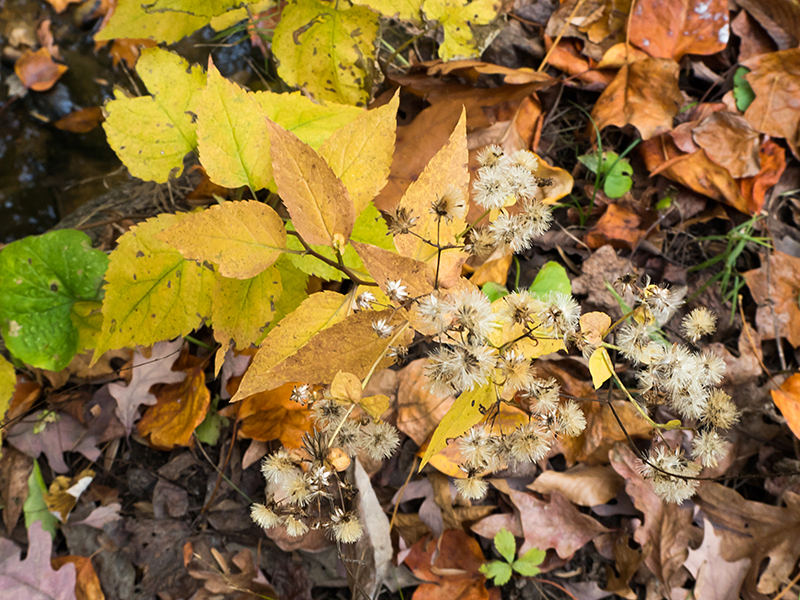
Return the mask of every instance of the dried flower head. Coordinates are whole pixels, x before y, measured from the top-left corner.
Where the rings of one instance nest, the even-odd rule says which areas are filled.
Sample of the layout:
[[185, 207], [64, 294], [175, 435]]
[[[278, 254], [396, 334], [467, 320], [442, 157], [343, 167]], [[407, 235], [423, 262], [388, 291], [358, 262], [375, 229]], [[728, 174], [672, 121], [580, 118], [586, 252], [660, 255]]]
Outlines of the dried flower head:
[[711, 429], [698, 432], [694, 437], [692, 444], [692, 458], [701, 462], [704, 467], [717, 467], [719, 458], [724, 454], [725, 446], [725, 440], [718, 434], [716, 430]]
[[481, 339], [485, 339], [495, 325], [490, 301], [484, 293], [477, 289], [468, 289], [454, 294], [446, 304], [446, 309], [453, 314], [453, 326], [468, 332]]
[[372, 323], [372, 327], [376, 334], [381, 338], [388, 338], [392, 333], [394, 329], [394, 326], [390, 324], [386, 318], [382, 318]]
[[505, 170], [497, 167], [483, 168], [479, 170], [478, 177], [473, 184], [474, 198], [476, 203], [485, 209], [493, 209], [500, 208], [506, 205], [507, 201], [513, 194]]
[[493, 167], [497, 165], [504, 156], [504, 152], [502, 148], [495, 144], [491, 144], [479, 150], [476, 157], [478, 164], [482, 167]]
[[702, 422], [721, 429], [729, 429], [739, 421], [739, 411], [735, 404], [731, 401], [731, 397], [727, 393], [720, 389], [713, 389], [710, 393], [705, 410], [701, 418]]
[[537, 238], [544, 234], [551, 226], [553, 219], [552, 212], [549, 206], [537, 199], [532, 199], [523, 203], [523, 224], [526, 234], [530, 238]]
[[281, 449], [268, 456], [262, 461], [261, 470], [263, 475], [268, 482], [277, 483], [282, 483], [291, 477], [296, 472], [295, 463], [287, 450]]
[[352, 419], [345, 419], [334, 422], [331, 422], [327, 427], [327, 432], [332, 435], [334, 431], [338, 430], [335, 439], [331, 439], [331, 443], [335, 443], [339, 446], [350, 456], [355, 456], [356, 452], [361, 448], [363, 440], [360, 424]]
[[450, 325], [451, 320], [451, 316], [448, 312], [448, 305], [443, 302], [434, 294], [431, 294], [422, 298], [417, 304], [417, 311], [423, 327], [431, 328], [438, 334], [444, 333]]
[[510, 193], [519, 200], [532, 198], [536, 191], [537, 187], [536, 180], [529, 169], [520, 165], [511, 165], [507, 168], [506, 173]]
[[684, 336], [695, 345], [702, 336], [713, 334], [716, 329], [716, 315], [704, 307], [693, 309], [682, 321], [682, 331]]
[[281, 518], [269, 507], [263, 504], [256, 503], [251, 506], [251, 519], [258, 525], [263, 528], [268, 529], [280, 524]]
[[388, 280], [386, 283], [386, 295], [393, 301], [402, 304], [408, 297], [407, 287], [399, 280]]
[[578, 325], [580, 317], [580, 306], [574, 298], [570, 295], [557, 292], [551, 292], [548, 297], [547, 302], [537, 315], [540, 321], [546, 329], [558, 337], [562, 337], [569, 333], [574, 332]]
[[510, 435], [511, 454], [514, 459], [519, 462], [536, 462], [545, 457], [549, 451], [550, 443], [548, 435], [545, 429], [536, 420], [531, 420], [513, 431]]
[[302, 384], [294, 387], [290, 396], [290, 400], [304, 406], [312, 399], [312, 390], [310, 384]]
[[531, 151], [520, 149], [511, 154], [509, 158], [510, 164], [513, 166], [518, 166], [523, 167], [530, 172], [534, 173], [538, 171], [539, 165], [537, 156]]
[[440, 195], [431, 203], [430, 212], [450, 222], [454, 219], [463, 219], [467, 209], [464, 195], [459, 189], [452, 185], [448, 185], [444, 192]]
[[375, 296], [372, 292], [367, 291], [360, 294], [356, 298], [354, 303], [355, 305], [355, 309], [358, 310], [370, 309], [373, 303], [377, 300]]
[[346, 543], [354, 543], [361, 539], [363, 532], [363, 528], [357, 515], [351, 511], [346, 512], [337, 507], [331, 514], [331, 530], [334, 538], [337, 542]]
[[503, 211], [487, 228], [493, 237], [493, 241], [495, 246], [504, 250], [507, 249], [516, 254], [530, 247], [531, 243], [531, 239], [528, 234], [524, 219], [521, 215], [511, 215]]
[[470, 240], [465, 249], [469, 253], [480, 258], [484, 258], [490, 255], [495, 250], [495, 237], [488, 227], [474, 228], [470, 233]]
[[479, 476], [478, 472], [472, 469], [466, 469], [467, 477], [462, 479], [455, 479], [454, 481], [456, 488], [461, 496], [468, 500], [479, 500], [486, 496], [488, 488], [488, 483]]
[[528, 388], [534, 380], [530, 360], [523, 355], [511, 349], [499, 358], [497, 366], [507, 388], [516, 391], [522, 390]]
[[465, 465], [477, 469], [485, 468], [492, 460], [493, 452], [489, 444], [490, 435], [483, 425], [479, 425], [472, 428], [465, 434], [458, 439], [458, 446], [464, 458]]
[[299, 537], [308, 532], [308, 526], [300, 519], [293, 515], [287, 515], [285, 518], [284, 523], [287, 533], [291, 537]]
[[409, 234], [416, 224], [418, 219], [414, 216], [412, 211], [403, 206], [397, 206], [393, 212], [388, 213], [388, 231], [393, 235], [400, 235]]
[[529, 409], [532, 414], [543, 416], [548, 416], [554, 414], [559, 405], [560, 391], [560, 387], [556, 379], [552, 377], [548, 379], [535, 378], [521, 396], [529, 399]]
[[292, 504], [296, 504], [302, 506], [308, 503], [312, 498], [313, 489], [311, 484], [305, 475], [295, 469], [291, 477], [284, 481], [282, 485], [288, 502]]
[[325, 398], [312, 403], [311, 413], [318, 426], [324, 429], [329, 425], [334, 422], [338, 423], [347, 411], [343, 404], [332, 398]]
[[362, 428], [363, 440], [363, 447], [369, 456], [376, 460], [382, 460], [391, 456], [397, 448], [399, 444], [399, 437], [396, 428], [390, 424], [385, 422], [376, 423], [372, 421]]
[[700, 465], [688, 462], [680, 451], [676, 452], [662, 446], [659, 446], [649, 452], [648, 461], [641, 466], [640, 470], [643, 477], [652, 483], [654, 492], [664, 501], [679, 504], [694, 495], [699, 482], [689, 478], [696, 477], [700, 470]]
[[578, 403], [573, 400], [569, 400], [560, 404], [556, 412], [556, 429], [558, 433], [567, 435], [573, 437], [580, 435], [586, 427], [586, 421], [583, 412]]

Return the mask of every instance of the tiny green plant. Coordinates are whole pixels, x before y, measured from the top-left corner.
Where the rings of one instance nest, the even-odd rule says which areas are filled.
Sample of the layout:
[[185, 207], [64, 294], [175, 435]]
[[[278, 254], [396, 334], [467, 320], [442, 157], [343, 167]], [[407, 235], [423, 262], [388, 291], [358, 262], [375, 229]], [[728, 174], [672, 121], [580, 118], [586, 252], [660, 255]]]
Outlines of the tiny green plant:
[[492, 560], [481, 565], [480, 570], [486, 577], [493, 580], [494, 584], [498, 586], [503, 585], [509, 581], [515, 571], [524, 577], [531, 577], [540, 573], [539, 566], [543, 561], [547, 552], [535, 548], [531, 549], [518, 559], [515, 559], [516, 551], [516, 542], [513, 534], [503, 527], [494, 537], [494, 545], [504, 560]]

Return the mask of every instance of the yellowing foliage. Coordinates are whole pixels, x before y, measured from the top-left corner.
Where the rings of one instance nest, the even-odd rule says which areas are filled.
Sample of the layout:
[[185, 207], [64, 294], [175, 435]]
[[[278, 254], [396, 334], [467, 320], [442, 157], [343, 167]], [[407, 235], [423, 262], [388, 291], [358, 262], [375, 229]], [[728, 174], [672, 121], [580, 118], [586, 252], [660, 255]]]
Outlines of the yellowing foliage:
[[495, 19], [501, 4], [498, 0], [425, 0], [423, 10], [427, 19], [439, 21], [444, 30], [444, 42], [439, 49], [439, 55], [445, 62], [457, 58], [468, 58], [477, 56], [480, 52], [474, 37], [471, 26], [476, 25], [486, 25]]
[[105, 298], [103, 304], [103, 327], [93, 359], [94, 363], [106, 350], [137, 345], [151, 345], [155, 342], [188, 334], [211, 314], [211, 292], [215, 277], [213, 269], [186, 259], [179, 252], [157, 238], [157, 234], [188, 216], [163, 214], [133, 227], [119, 239], [117, 248], [110, 254], [110, 263], [106, 273]]
[[157, 48], [143, 50], [137, 64], [137, 73], [152, 95], [135, 98], [128, 98], [118, 91], [115, 99], [105, 105], [107, 117], [103, 125], [110, 145], [133, 175], [142, 179], [164, 183], [172, 173], [179, 175], [183, 171], [183, 157], [197, 146], [196, 125], [190, 112], [206, 82], [206, 77], [199, 65], [190, 68], [187, 61], [176, 54]]
[[371, 71], [375, 53], [375, 42], [379, 28], [377, 15], [366, 7], [352, 6], [344, 0], [336, 4], [325, 3], [314, 0], [291, 0], [283, 11], [280, 22], [274, 33], [272, 48], [278, 63], [278, 74], [288, 85], [305, 90], [320, 101], [332, 101], [364, 106], [369, 99], [371, 87]]
[[396, 18], [409, 21], [416, 25], [421, 25], [422, 21], [421, 16], [422, 0], [354, 0], [354, 4], [366, 6], [387, 17], [392, 18]]
[[286, 246], [286, 230], [280, 217], [270, 206], [256, 201], [228, 202], [191, 215], [158, 235], [159, 238], [180, 251], [184, 257], [200, 261], [207, 261], [216, 265], [221, 276], [230, 278], [249, 279], [262, 272], [276, 261]]
[[212, 310], [211, 319], [213, 323], [215, 339], [227, 347], [227, 343], [231, 340], [241, 349], [257, 342], [265, 328], [274, 317], [276, 303], [282, 292], [281, 276], [277, 267], [274, 265], [250, 279], [231, 279], [218, 276], [212, 295]]

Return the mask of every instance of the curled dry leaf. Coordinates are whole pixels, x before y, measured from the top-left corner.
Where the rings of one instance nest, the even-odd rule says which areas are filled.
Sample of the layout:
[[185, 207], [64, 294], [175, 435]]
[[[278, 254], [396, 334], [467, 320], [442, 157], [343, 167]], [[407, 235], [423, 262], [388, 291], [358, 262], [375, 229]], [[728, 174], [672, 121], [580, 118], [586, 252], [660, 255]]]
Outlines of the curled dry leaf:
[[727, 111], [717, 111], [702, 120], [693, 130], [692, 134], [694, 142], [700, 147], [704, 149], [708, 157], [715, 163], [729, 171], [733, 178], [752, 177], [759, 173], [760, 169], [759, 152], [760, 143], [758, 134], [743, 117]]
[[624, 480], [609, 466], [591, 466], [579, 465], [574, 468], [561, 472], [549, 470], [542, 473], [528, 488], [542, 494], [549, 495], [556, 491], [562, 494], [571, 502], [578, 505], [590, 507], [605, 504], [615, 497], [624, 484]]
[[672, 129], [672, 122], [683, 100], [678, 85], [679, 66], [677, 62], [664, 58], [650, 58], [625, 65], [620, 69], [615, 78], [604, 91], [593, 108], [592, 117], [599, 129], [612, 125], [620, 127], [630, 124], [637, 128], [645, 140]]
[[764, 339], [774, 339], [776, 322], [778, 335], [785, 338], [795, 347], [800, 346], [800, 307], [797, 302], [800, 295], [800, 259], [779, 251], [775, 251], [769, 256], [770, 270], [769, 289], [767, 285], [767, 258], [762, 256], [762, 264], [760, 268], [745, 272], [744, 277], [752, 294], [758, 305], [756, 320], [758, 334]]
[[30, 50], [25, 51], [17, 60], [13, 69], [25, 88], [40, 92], [49, 90], [68, 69], [68, 67], [54, 62], [51, 55], [46, 48], [41, 48], [35, 52]]
[[678, 61], [686, 54], [708, 55], [724, 50], [730, 37], [728, 0], [637, 0], [631, 17], [630, 28], [630, 41], [653, 57], [668, 58]]

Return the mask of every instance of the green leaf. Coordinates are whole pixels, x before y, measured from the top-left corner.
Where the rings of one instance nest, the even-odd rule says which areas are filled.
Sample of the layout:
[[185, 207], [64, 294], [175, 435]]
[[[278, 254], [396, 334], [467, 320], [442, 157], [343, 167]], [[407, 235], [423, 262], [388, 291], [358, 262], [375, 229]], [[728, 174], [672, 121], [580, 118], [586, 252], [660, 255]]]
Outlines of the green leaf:
[[483, 285], [481, 289], [491, 302], [493, 302], [508, 295], [509, 293], [508, 289], [503, 285], [493, 282], [488, 282]]
[[503, 558], [509, 563], [513, 562], [516, 552], [516, 543], [514, 535], [503, 527], [494, 537], [494, 545]]
[[609, 198], [618, 198], [624, 195], [632, 186], [632, 180], [630, 176], [633, 170], [628, 159], [624, 158], [620, 159], [617, 153], [609, 151], [602, 153], [602, 161], [596, 152], [578, 157], [579, 161], [591, 171], [600, 175], [603, 180], [603, 191]]
[[173, 43], [210, 23], [213, 17], [220, 15], [243, 4], [249, 4], [256, 0], [150, 0], [146, 2], [142, 0], [118, 0], [112, 16], [107, 25], [95, 35], [95, 40], [109, 40], [119, 38], [149, 38], [160, 42]]
[[481, 50], [478, 46], [473, 33], [472, 26], [488, 24], [496, 18], [501, 4], [498, 0], [425, 0], [423, 4], [423, 10], [428, 20], [438, 21], [444, 28], [444, 42], [439, 49], [439, 56], [442, 60], [447, 61], [457, 58], [469, 58], [479, 56]]
[[110, 263], [106, 275], [105, 298], [103, 304], [103, 328], [93, 360], [109, 349], [142, 345], [147, 346], [159, 341], [185, 335], [200, 325], [211, 313], [211, 292], [215, 282], [215, 273], [210, 265], [200, 265], [183, 257], [181, 253], [157, 238], [157, 234], [187, 217], [188, 213], [178, 214], [163, 214], [139, 224], [119, 238], [117, 248], [110, 254]]
[[368, 102], [372, 85], [371, 74], [375, 51], [375, 42], [379, 30], [378, 15], [368, 8], [357, 6], [339, 10], [332, 4], [311, 0], [292, 0], [284, 9], [273, 37], [272, 49], [278, 64], [278, 74], [288, 85], [305, 90], [320, 101], [332, 101], [364, 106]]
[[[361, 212], [354, 224], [350, 239], [359, 242], [371, 244], [388, 250], [395, 251], [393, 242], [384, 219], [374, 205], [370, 204]], [[345, 276], [341, 271], [325, 263], [311, 255], [304, 255], [290, 254], [289, 258], [296, 268], [308, 274], [330, 281], [342, 281]], [[348, 244], [343, 254], [343, 261], [346, 267], [358, 274], [368, 277], [368, 272], [354, 248]], [[328, 246], [311, 246], [318, 253], [334, 261], [336, 257], [333, 249]], [[287, 237], [287, 248], [295, 250], [303, 250], [303, 246], [295, 236], [291, 235]], [[292, 224], [287, 222], [287, 230], [294, 230]]]
[[513, 569], [524, 576], [531, 577], [540, 573], [539, 565], [541, 565], [546, 556], [546, 551], [535, 548], [532, 548], [521, 557], [513, 563]]
[[741, 66], [734, 72], [733, 85], [733, 93], [737, 109], [743, 113], [755, 99], [755, 94], [750, 84], [746, 79], [745, 75], [750, 72], [750, 69]]
[[37, 459], [33, 459], [33, 469], [28, 479], [28, 494], [23, 506], [23, 510], [26, 529], [30, 529], [31, 525], [36, 522], [41, 522], [43, 530], [48, 532], [53, 537], [55, 537], [58, 521], [56, 517], [50, 513], [46, 503], [44, 497], [48, 490], [43, 478]]
[[480, 422], [491, 406], [496, 403], [497, 398], [494, 386], [491, 382], [462, 393], [444, 416], [434, 432], [422, 460], [419, 470], [421, 471], [431, 458], [445, 448], [448, 439], [456, 438], [462, 435], [473, 426]]
[[159, 48], [151, 48], [143, 51], [136, 65], [136, 71], [152, 95], [130, 98], [117, 91], [114, 99], [105, 105], [107, 117], [103, 125], [109, 144], [132, 174], [141, 179], [155, 181], [161, 183], [166, 182], [171, 174], [180, 175], [183, 170], [183, 160], [186, 154], [197, 147], [196, 126], [193, 115], [189, 113], [206, 83], [206, 75], [199, 66], [189, 67], [189, 63], [178, 55]]
[[202, 443], [211, 446], [215, 446], [219, 439], [221, 428], [229, 423], [228, 418], [220, 416], [217, 410], [217, 406], [219, 401], [219, 396], [215, 396], [212, 400], [205, 418], [201, 424], [195, 429], [194, 433], [197, 439]]
[[71, 360], [80, 346], [79, 331], [71, 319], [71, 310], [78, 301], [97, 301], [103, 296], [100, 288], [109, 258], [101, 251], [92, 249], [90, 237], [76, 230], [65, 229], [38, 236], [27, 237], [9, 244], [0, 253], [0, 323], [7, 348], [18, 358], [31, 366], [57, 371], [63, 369]]
[[495, 585], [503, 585], [509, 581], [512, 575], [512, 568], [510, 564], [500, 561], [491, 561], [483, 564], [479, 569], [488, 579], [493, 579]]
[[547, 263], [541, 268], [530, 287], [529, 291], [541, 299], [545, 299], [552, 291], [569, 295], [572, 291], [571, 284], [564, 267], [552, 261]]

